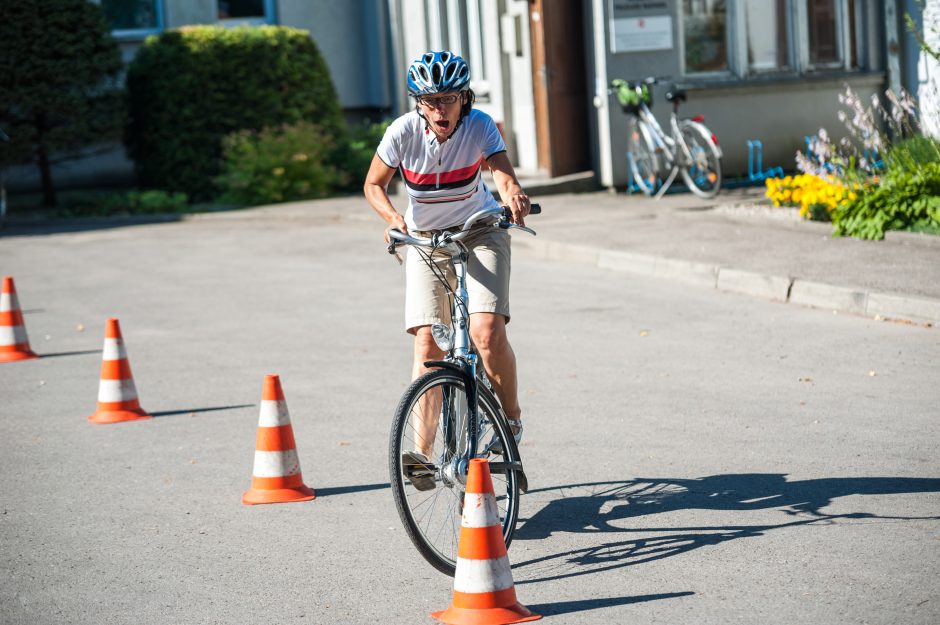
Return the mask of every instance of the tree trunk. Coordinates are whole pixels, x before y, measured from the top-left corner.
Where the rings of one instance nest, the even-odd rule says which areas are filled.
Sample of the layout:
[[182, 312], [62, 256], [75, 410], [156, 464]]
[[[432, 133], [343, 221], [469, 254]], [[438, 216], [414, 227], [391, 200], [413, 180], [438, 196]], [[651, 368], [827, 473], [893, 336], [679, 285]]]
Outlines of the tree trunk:
[[48, 155], [44, 146], [40, 146], [38, 153], [38, 163], [40, 172], [43, 198], [43, 206], [51, 208], [56, 206], [56, 197], [51, 175], [51, 169]]
[[41, 112], [36, 115], [37, 141], [38, 147], [37, 151], [38, 165], [40, 172], [43, 197], [43, 206], [49, 208], [56, 207], [56, 197], [51, 174], [51, 168], [48, 151], [44, 141], [47, 128], [45, 114]]

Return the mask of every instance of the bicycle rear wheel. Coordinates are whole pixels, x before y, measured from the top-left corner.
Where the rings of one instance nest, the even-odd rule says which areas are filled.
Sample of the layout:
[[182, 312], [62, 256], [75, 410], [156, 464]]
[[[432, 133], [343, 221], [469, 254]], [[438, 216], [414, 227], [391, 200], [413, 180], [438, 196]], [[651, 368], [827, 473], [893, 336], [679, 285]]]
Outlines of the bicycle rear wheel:
[[[465, 487], [460, 478], [457, 461], [467, 456], [467, 395], [462, 375], [447, 369], [435, 369], [415, 380], [404, 393], [395, 414], [390, 437], [389, 454], [390, 481], [396, 506], [409, 538], [424, 558], [439, 571], [454, 576]], [[481, 385], [478, 389], [479, 450], [472, 456], [489, 459], [496, 499], [507, 547], [511, 542], [518, 515], [519, 481], [515, 471], [507, 468], [505, 463], [518, 462], [514, 445], [507, 444], [511, 434], [498, 402], [489, 390]], [[428, 464], [403, 463], [402, 452], [419, 452], [428, 457]], [[420, 482], [433, 478], [433, 489], [419, 491], [411, 477]]]
[[647, 124], [637, 117], [633, 117], [630, 122], [628, 152], [628, 165], [630, 169], [630, 174], [638, 188], [647, 196], [653, 196], [659, 187], [659, 172], [660, 166], [654, 142]]
[[684, 120], [679, 123], [680, 135], [688, 150], [688, 158], [680, 152], [679, 156], [682, 161], [680, 172], [688, 188], [694, 193], [700, 197], [708, 199], [716, 196], [720, 190], [722, 181], [721, 160], [721, 152], [713, 142], [711, 133], [703, 124], [689, 120]]

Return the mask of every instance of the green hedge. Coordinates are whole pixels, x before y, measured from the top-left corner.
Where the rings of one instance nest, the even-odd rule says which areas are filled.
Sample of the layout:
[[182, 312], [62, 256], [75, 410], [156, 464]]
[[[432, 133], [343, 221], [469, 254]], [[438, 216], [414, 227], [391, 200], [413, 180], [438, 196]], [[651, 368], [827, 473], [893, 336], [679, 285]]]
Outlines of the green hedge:
[[223, 137], [240, 130], [257, 130], [305, 121], [316, 123], [335, 145], [342, 143], [345, 128], [336, 93], [327, 67], [317, 47], [306, 31], [286, 27], [268, 26], [229, 29], [216, 26], [196, 26], [148, 37], [129, 68], [127, 80], [130, 120], [124, 137], [142, 187], [184, 192], [196, 200], [210, 199], [217, 193], [212, 181], [221, 173]]

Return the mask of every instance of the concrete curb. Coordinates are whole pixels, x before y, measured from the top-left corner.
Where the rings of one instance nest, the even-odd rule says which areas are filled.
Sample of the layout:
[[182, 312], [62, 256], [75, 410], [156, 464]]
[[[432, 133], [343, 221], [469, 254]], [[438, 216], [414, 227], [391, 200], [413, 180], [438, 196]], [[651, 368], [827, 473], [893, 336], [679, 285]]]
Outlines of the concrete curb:
[[909, 296], [868, 291], [851, 287], [833, 285], [785, 276], [778, 276], [686, 260], [544, 240], [516, 237], [513, 246], [541, 258], [590, 266], [604, 269], [708, 287], [723, 291], [758, 297], [765, 299], [879, 318], [896, 318], [940, 324], [940, 299]]

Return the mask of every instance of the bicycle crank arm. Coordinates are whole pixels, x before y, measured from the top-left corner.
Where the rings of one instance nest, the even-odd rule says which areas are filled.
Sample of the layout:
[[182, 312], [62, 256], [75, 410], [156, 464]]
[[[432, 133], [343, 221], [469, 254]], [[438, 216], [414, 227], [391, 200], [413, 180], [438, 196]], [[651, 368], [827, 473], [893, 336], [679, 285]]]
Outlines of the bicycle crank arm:
[[524, 495], [528, 490], [528, 483], [526, 475], [523, 469], [521, 461], [515, 461], [511, 462], [489, 462], [490, 473], [505, 474], [511, 471], [516, 471], [519, 482], [519, 489]]

